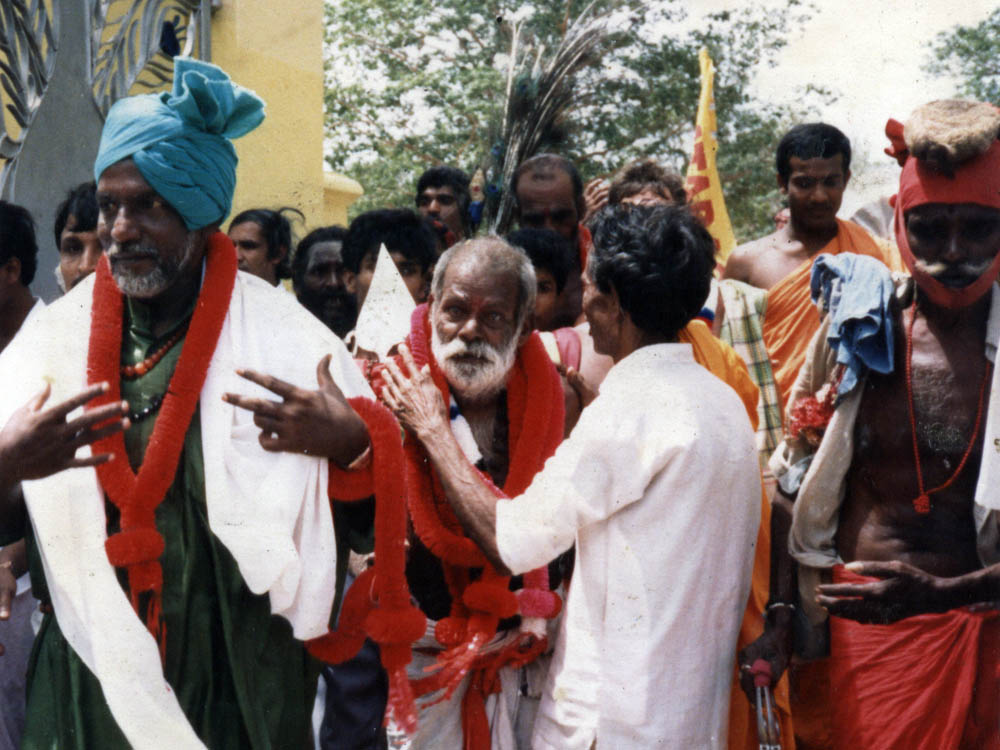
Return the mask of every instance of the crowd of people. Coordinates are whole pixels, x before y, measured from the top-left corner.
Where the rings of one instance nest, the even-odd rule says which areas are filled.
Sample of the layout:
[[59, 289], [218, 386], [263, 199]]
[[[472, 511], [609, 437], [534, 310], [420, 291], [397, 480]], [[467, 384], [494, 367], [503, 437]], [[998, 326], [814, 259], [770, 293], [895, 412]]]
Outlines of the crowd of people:
[[[60, 298], [46, 307], [29, 289], [38, 264], [34, 222], [24, 207], [0, 204], [0, 748], [680, 748], [758, 748], [760, 723], [777, 722], [783, 748], [1000, 748], [1000, 381], [993, 365], [1000, 336], [1000, 109], [978, 102], [934, 101], [886, 129], [901, 169], [898, 195], [864, 215], [893, 214], [885, 232], [836, 217], [851, 176], [851, 142], [831, 124], [798, 124], [776, 144], [776, 179], [787, 204], [772, 234], [738, 246], [723, 266], [675, 171], [644, 158], [585, 186], [572, 160], [545, 152], [519, 164], [509, 185], [518, 229], [501, 238], [478, 228], [467, 175], [453, 166], [432, 166], [417, 181], [413, 208], [383, 208], [295, 237], [303, 215], [292, 208], [243, 210], [228, 222], [238, 162], [231, 142], [261, 124], [264, 103], [213, 65], [178, 57], [172, 94], [125, 97], [108, 112], [91, 181], [70, 191], [56, 213]], [[406, 321], [384, 351], [367, 337], [373, 315]]]

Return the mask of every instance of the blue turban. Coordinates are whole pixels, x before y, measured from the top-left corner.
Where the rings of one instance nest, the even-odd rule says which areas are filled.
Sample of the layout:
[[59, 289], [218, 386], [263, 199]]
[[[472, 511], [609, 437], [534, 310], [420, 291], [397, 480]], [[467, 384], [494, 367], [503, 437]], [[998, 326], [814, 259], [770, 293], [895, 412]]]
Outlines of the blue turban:
[[232, 82], [227, 74], [216, 65], [180, 56], [176, 61], [172, 93], [149, 94], [123, 98], [113, 105], [106, 119], [94, 168], [95, 181], [109, 166], [130, 157], [144, 178], [157, 193], [174, 207], [183, 218], [190, 231], [223, 220], [229, 213], [235, 185], [236, 153], [230, 141], [256, 128], [264, 118], [264, 103], [255, 93]]

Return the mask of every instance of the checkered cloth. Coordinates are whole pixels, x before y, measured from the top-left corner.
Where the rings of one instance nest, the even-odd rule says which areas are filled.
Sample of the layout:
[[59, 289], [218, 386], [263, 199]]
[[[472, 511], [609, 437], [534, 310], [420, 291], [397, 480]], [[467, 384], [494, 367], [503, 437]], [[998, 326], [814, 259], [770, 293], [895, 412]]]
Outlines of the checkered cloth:
[[760, 390], [760, 399], [758, 403], [759, 424], [756, 435], [756, 441], [762, 468], [766, 468], [768, 459], [782, 438], [782, 412], [780, 398], [768, 354], [764, 344], [762, 331], [766, 302], [766, 291], [739, 281], [728, 279], [717, 282], [722, 297], [725, 310], [719, 338], [731, 345], [747, 365], [749, 374]]

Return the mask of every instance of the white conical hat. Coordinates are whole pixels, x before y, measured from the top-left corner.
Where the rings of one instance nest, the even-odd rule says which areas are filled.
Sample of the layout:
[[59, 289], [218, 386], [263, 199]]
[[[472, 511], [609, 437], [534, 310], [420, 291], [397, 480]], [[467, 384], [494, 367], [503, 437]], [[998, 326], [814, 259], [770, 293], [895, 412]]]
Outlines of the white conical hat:
[[404, 340], [410, 331], [410, 319], [416, 304], [384, 244], [380, 247], [370, 287], [359, 315], [355, 330], [355, 339], [357, 348], [376, 353], [380, 359], [385, 357], [392, 347]]

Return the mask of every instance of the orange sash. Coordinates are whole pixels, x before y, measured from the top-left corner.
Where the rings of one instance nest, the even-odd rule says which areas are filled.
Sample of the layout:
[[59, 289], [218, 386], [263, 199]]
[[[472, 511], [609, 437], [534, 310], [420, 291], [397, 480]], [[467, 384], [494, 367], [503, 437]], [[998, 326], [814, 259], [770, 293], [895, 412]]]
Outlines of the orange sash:
[[[810, 258], [769, 290], [763, 325], [763, 339], [770, 358], [776, 383], [778, 387], [783, 411], [798, 372], [804, 361], [806, 349], [820, 322], [818, 311], [811, 301], [810, 282], [813, 258]], [[868, 232], [854, 222], [838, 220], [839, 232], [819, 253], [837, 254], [847, 252], [868, 255], [887, 263], [884, 251]]]

